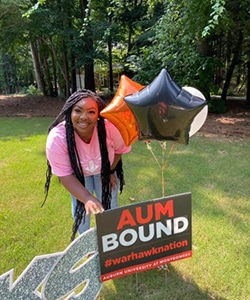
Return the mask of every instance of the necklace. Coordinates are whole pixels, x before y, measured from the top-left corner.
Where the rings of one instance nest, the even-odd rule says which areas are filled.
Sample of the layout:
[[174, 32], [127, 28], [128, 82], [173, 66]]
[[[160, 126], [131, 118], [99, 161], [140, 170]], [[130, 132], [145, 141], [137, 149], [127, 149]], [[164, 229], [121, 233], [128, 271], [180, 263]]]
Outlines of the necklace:
[[88, 139], [82, 138], [83, 141], [88, 144], [90, 143], [91, 138]]
[[85, 132], [84, 134], [76, 131], [81, 140], [88, 144], [89, 144], [92, 138], [93, 132], [94, 131], [89, 132]]

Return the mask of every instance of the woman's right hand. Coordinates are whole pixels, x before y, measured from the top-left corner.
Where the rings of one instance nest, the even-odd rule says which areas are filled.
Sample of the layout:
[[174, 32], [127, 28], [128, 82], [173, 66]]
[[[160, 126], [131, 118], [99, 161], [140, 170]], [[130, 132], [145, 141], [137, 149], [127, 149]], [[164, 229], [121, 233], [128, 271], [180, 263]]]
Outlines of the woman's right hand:
[[78, 180], [74, 175], [67, 175], [69, 176], [60, 177], [60, 180], [64, 187], [76, 198], [80, 201], [84, 203], [85, 207], [86, 214], [95, 214], [100, 213], [104, 211], [104, 209], [102, 205], [98, 199], [88, 192], [88, 191]]
[[86, 214], [92, 214], [90, 213], [95, 214], [101, 213], [105, 210], [104, 209], [102, 205], [98, 199], [94, 197], [89, 197], [85, 202], [85, 208]]

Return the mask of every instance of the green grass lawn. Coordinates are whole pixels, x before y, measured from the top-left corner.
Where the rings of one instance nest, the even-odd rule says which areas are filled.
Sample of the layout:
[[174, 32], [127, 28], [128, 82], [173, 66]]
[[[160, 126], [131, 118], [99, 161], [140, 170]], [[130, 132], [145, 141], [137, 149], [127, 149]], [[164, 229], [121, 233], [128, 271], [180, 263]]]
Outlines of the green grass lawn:
[[[156, 269], [105, 282], [98, 299], [107, 300], [148, 299], [152, 300], [163, 299], [224, 299], [250, 299], [250, 186], [249, 182], [250, 176], [249, 158], [250, 140], [215, 140], [198, 135], [191, 138], [188, 146], [176, 144], [172, 153], [168, 153], [172, 143], [167, 141], [167, 150], [163, 151], [165, 158], [163, 158], [161, 146], [158, 141], [150, 141], [154, 157], [142, 140], [132, 145], [132, 152], [123, 157], [126, 184], [120, 199], [121, 206], [133, 203], [162, 197], [163, 188], [160, 165], [167, 161], [164, 173], [164, 195], [171, 195], [186, 192], [192, 192], [192, 213], [193, 257], [170, 264], [168, 272]], [[45, 206], [41, 208], [44, 197], [44, 188], [46, 167], [45, 146], [48, 126], [53, 119], [47, 118], [0, 118], [0, 188], [1, 192], [0, 209], [0, 275], [14, 268], [15, 280], [35, 256], [63, 251], [69, 244], [72, 226], [70, 198], [57, 179], [53, 177], [49, 196]]]

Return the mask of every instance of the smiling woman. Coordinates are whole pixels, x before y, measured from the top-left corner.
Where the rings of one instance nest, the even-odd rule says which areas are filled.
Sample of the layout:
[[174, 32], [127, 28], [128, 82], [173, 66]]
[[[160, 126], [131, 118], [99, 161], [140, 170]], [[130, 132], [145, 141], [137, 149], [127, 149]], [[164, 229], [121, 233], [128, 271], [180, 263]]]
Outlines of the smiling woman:
[[46, 152], [48, 163], [47, 178], [45, 186], [47, 191], [46, 200], [50, 184], [50, 180], [52, 173], [58, 177], [63, 185], [70, 194], [72, 199], [72, 214], [75, 221], [71, 241], [75, 238], [77, 231], [81, 234], [90, 227], [90, 214], [100, 213], [107, 209], [118, 207], [118, 185], [122, 191], [124, 182], [121, 156], [131, 150], [131, 146], [126, 146], [118, 129], [111, 123], [100, 116], [100, 112], [105, 106], [104, 101], [96, 94], [88, 90], [79, 90], [71, 95], [67, 100], [60, 113], [50, 127], [46, 145]]
[[72, 109], [71, 117], [73, 126], [75, 131], [78, 135], [84, 142], [89, 143], [92, 137], [94, 129], [97, 123], [98, 117], [98, 107], [96, 101], [90, 98], [84, 98], [75, 104]]

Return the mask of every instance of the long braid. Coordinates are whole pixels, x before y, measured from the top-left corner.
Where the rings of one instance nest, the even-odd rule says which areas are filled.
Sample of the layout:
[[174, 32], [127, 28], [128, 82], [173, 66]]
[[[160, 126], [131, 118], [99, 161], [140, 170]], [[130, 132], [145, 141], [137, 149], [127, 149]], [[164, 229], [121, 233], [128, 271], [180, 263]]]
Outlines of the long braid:
[[[48, 133], [50, 132], [52, 128], [53, 128], [63, 121], [65, 119], [65, 115], [66, 111], [73, 105], [71, 103], [67, 101], [64, 105], [61, 111], [56, 118], [49, 127], [48, 129]], [[49, 191], [52, 174], [52, 170], [49, 162], [47, 159], [47, 168], [46, 175], [45, 190], [45, 197], [43, 202], [41, 206], [42, 208], [45, 203], [47, 199]]]
[[[74, 131], [71, 119], [71, 111], [66, 114], [65, 122], [66, 132], [67, 145], [71, 164], [73, 170], [76, 177], [81, 183], [84, 187], [85, 185], [85, 181], [83, 172], [80, 161], [79, 155], [76, 147]], [[81, 223], [85, 221], [85, 215], [86, 213], [84, 204], [80, 201], [77, 200], [77, 204], [75, 212], [74, 211], [75, 216], [75, 220], [73, 224], [72, 231], [71, 241], [73, 241], [77, 232], [78, 229]]]
[[101, 170], [102, 190], [102, 204], [105, 210], [110, 209], [111, 199], [111, 194], [110, 173], [110, 163], [108, 155], [107, 147], [106, 142], [106, 133], [104, 120], [101, 116], [98, 122], [98, 135], [99, 139], [100, 151], [102, 154], [102, 165]]
[[[64, 105], [60, 112], [56, 118], [49, 127], [48, 130], [48, 134], [51, 130], [51, 129], [55, 127], [65, 119], [65, 115], [68, 109], [70, 109], [73, 104], [68, 100]], [[47, 159], [47, 169], [46, 173], [45, 192], [45, 198], [41, 206], [43, 206], [45, 203], [47, 199], [49, 191], [52, 174], [52, 170], [49, 162]]]
[[[94, 93], [88, 90], [79, 90], [70, 96], [54, 121], [50, 126], [48, 132], [60, 123], [65, 120], [66, 136], [69, 156], [72, 168], [77, 179], [85, 186], [85, 181], [84, 176], [75, 142], [74, 130], [71, 119], [71, 113], [73, 105], [82, 99], [89, 97], [95, 99], [98, 105], [99, 113], [106, 106], [103, 100]], [[105, 122], [103, 118], [99, 116], [97, 127], [102, 161], [101, 169], [102, 189], [102, 204], [105, 210], [110, 209], [111, 195], [110, 170], [110, 165], [107, 148], [106, 139], [106, 131]], [[77, 199], [77, 204], [75, 214], [75, 221], [73, 225], [72, 232], [71, 241], [73, 241], [81, 222], [85, 222], [85, 213], [86, 215], [84, 204]], [[42, 206], [45, 202], [48, 195], [52, 173], [51, 167], [47, 159], [47, 167], [45, 189], [46, 196]], [[124, 183], [122, 165], [122, 160], [120, 160], [116, 168], [117, 174], [120, 181], [120, 192], [122, 192]]]
[[123, 168], [123, 163], [121, 158], [117, 164], [116, 169], [117, 176], [120, 182], [120, 194], [121, 194], [123, 190], [123, 186], [125, 185], [124, 175]]

